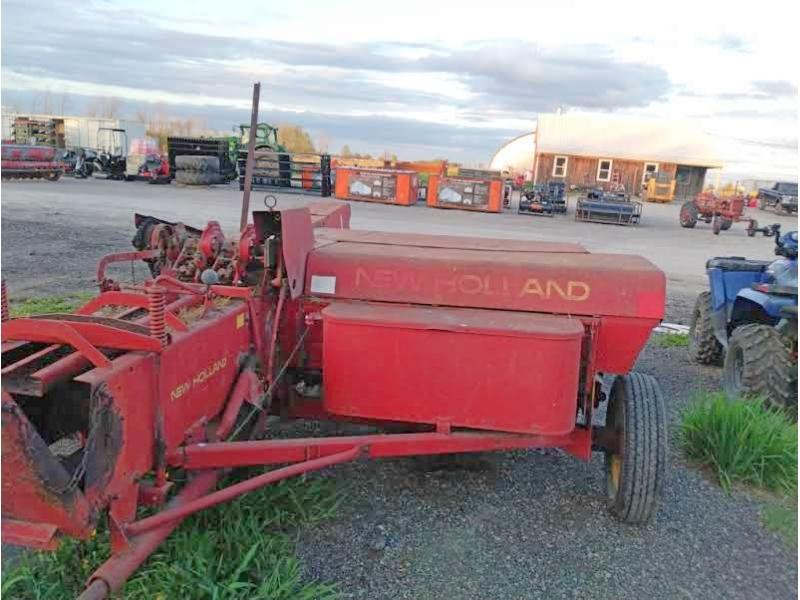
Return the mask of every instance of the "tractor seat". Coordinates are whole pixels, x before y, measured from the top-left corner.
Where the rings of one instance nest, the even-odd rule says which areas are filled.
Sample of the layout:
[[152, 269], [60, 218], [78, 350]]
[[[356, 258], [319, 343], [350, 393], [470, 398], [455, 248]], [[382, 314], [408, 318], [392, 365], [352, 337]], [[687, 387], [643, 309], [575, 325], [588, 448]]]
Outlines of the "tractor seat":
[[770, 261], [747, 259], [743, 257], [716, 257], [707, 261], [706, 266], [707, 269], [716, 268], [726, 271], [753, 272], [762, 272], [770, 263]]

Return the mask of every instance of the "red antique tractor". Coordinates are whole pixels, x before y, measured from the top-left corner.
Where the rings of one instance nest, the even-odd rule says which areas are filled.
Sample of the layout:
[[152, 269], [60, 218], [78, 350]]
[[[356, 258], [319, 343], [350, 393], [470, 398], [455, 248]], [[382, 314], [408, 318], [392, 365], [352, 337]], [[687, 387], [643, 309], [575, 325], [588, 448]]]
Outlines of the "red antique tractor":
[[712, 225], [712, 230], [715, 235], [730, 228], [734, 222], [747, 221], [748, 223], [746, 230], [748, 236], [753, 237], [758, 227], [757, 220], [744, 216], [746, 200], [742, 195], [728, 196], [719, 196], [711, 192], [702, 192], [696, 196], [694, 200], [685, 202], [681, 207], [679, 215], [680, 225], [685, 228], [694, 228], [697, 222], [701, 220]]
[[[588, 462], [594, 450], [604, 452], [609, 509], [624, 523], [642, 523], [652, 518], [664, 483], [667, 436], [662, 395], [654, 377], [630, 370], [665, 310], [665, 276], [657, 267], [639, 256], [594, 254], [575, 244], [356, 231], [349, 229], [350, 206], [318, 203], [307, 208], [256, 211], [237, 237], [227, 238], [215, 220], [202, 229], [137, 214], [134, 250], [104, 257], [98, 266], [99, 295], [73, 313], [9, 319], [5, 296], [2, 332], [2, 541], [52, 550], [61, 536], [88, 538], [105, 515], [111, 535], [112, 555], [91, 577], [81, 598], [103, 598], [115, 592], [185, 517], [279, 480], [349, 461], [391, 457], [553, 447]], [[371, 423], [378, 433], [318, 438], [272, 439], [269, 416]], [[145, 260], [153, 277], [142, 285], [124, 285], [106, 276], [109, 263]], [[276, 468], [221, 489], [215, 489], [230, 468], [261, 465]]]

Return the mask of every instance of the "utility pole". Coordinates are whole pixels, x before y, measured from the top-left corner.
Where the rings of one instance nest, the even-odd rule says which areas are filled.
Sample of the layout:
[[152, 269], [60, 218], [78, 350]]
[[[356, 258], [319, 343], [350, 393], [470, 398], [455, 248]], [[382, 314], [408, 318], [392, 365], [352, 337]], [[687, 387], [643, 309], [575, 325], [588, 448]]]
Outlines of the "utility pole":
[[260, 82], [254, 84], [253, 89], [253, 96], [250, 125], [244, 185], [243, 190], [242, 208], [240, 222], [240, 231], [244, 230], [248, 223], [249, 215], [249, 207], [254, 165], [254, 157], [260, 93]]

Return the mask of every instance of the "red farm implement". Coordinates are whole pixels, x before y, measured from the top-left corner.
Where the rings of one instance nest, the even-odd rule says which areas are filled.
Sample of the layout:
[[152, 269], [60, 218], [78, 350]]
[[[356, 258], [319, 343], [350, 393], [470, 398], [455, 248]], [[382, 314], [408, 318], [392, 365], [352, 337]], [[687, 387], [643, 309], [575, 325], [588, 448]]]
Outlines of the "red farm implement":
[[66, 164], [56, 159], [57, 149], [51, 146], [40, 146], [2, 143], [2, 159], [0, 163], [0, 168], [2, 172], [2, 179], [45, 179], [56, 182], [65, 172]]
[[[575, 244], [387, 233], [349, 230], [349, 205], [317, 203], [307, 208], [257, 211], [236, 237], [227, 238], [214, 220], [201, 230], [151, 217], [136, 216], [135, 250], [105, 257], [98, 268], [99, 295], [74, 313], [9, 319], [4, 309], [2, 357], [3, 542], [53, 549], [61, 536], [89, 537], [104, 514], [111, 530], [111, 556], [90, 578], [82, 598], [103, 598], [118, 589], [185, 517], [271, 483], [348, 461], [406, 456], [553, 447], [588, 462], [595, 450], [605, 454], [609, 508], [623, 522], [640, 523], [652, 518], [663, 483], [667, 442], [663, 401], [655, 378], [630, 371], [664, 309], [665, 276], [639, 256], [594, 254]], [[271, 416], [374, 424], [379, 434], [277, 440], [270, 436]], [[145, 260], [153, 277], [142, 285], [124, 286], [105, 275], [108, 263]], [[227, 469], [258, 465], [276, 468], [230, 486], [215, 490]]]
[[694, 200], [686, 202], [680, 207], [679, 220], [682, 227], [687, 228], [694, 228], [698, 221], [703, 221], [712, 225], [712, 230], [715, 235], [727, 230], [736, 222], [747, 221], [746, 231], [748, 236], [753, 237], [758, 229], [758, 224], [756, 220], [745, 216], [746, 199], [742, 196], [719, 196], [710, 192], [702, 192], [696, 196]]

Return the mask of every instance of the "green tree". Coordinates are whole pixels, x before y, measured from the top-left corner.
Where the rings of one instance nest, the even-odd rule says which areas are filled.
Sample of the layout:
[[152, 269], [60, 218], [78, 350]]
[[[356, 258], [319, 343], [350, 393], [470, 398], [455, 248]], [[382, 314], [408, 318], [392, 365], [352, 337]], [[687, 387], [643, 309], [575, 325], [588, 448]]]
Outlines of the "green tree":
[[284, 146], [288, 152], [299, 153], [315, 153], [315, 148], [314, 143], [310, 135], [300, 126], [284, 124], [278, 127], [278, 142]]

